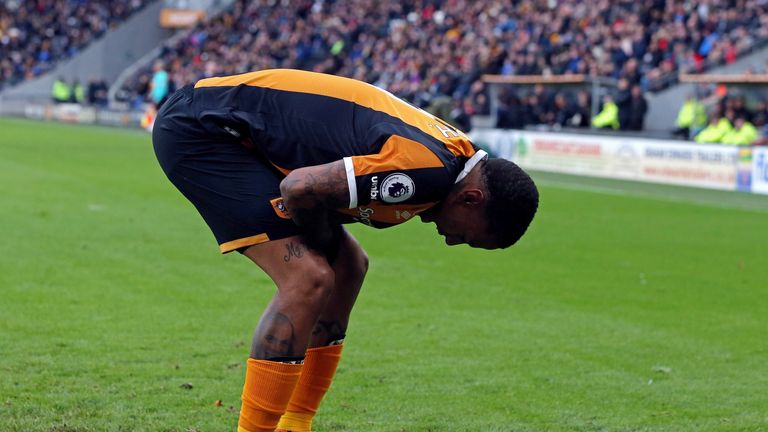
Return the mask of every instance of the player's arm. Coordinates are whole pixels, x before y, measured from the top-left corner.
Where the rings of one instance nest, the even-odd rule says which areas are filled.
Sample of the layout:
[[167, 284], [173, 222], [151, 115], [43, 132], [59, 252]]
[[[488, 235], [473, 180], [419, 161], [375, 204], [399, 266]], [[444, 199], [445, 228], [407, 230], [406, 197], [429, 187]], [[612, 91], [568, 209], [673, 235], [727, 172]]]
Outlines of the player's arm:
[[310, 246], [331, 256], [333, 255], [341, 233], [341, 226], [332, 222], [330, 216], [331, 211], [349, 206], [350, 196], [347, 176], [343, 159], [326, 164], [301, 168], [292, 171], [280, 184], [280, 190], [286, 207], [294, 223], [300, 227], [306, 239]]

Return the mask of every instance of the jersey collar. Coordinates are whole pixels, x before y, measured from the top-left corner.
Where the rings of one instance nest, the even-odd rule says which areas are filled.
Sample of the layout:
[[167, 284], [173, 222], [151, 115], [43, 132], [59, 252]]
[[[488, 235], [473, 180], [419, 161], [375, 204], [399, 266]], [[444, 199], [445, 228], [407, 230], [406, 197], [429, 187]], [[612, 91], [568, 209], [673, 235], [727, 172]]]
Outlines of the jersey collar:
[[456, 178], [455, 183], [457, 183], [464, 179], [479, 162], [487, 159], [489, 155], [483, 150], [477, 150], [475, 154], [466, 162], [463, 169]]

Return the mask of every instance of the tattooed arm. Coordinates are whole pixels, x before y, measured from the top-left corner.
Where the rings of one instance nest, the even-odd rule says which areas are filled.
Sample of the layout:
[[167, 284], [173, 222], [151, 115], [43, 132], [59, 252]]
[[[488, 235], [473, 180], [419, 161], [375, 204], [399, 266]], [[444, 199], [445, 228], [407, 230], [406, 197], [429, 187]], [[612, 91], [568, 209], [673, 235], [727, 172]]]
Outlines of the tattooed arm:
[[349, 191], [345, 167], [342, 159], [331, 163], [297, 169], [291, 172], [280, 184], [281, 195], [293, 221], [301, 228], [309, 246], [324, 253], [332, 261], [337, 247], [341, 230], [340, 225], [331, 222], [329, 215], [330, 211], [341, 208], [346, 208], [349, 203]]

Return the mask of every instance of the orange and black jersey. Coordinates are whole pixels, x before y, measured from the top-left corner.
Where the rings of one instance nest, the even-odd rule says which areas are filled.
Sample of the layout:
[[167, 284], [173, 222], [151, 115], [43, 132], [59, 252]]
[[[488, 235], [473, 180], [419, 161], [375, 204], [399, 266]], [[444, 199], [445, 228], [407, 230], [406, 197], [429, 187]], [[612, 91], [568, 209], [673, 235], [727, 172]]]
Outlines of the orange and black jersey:
[[298, 168], [323, 164], [343, 159], [346, 169], [350, 196], [348, 209], [338, 210], [358, 221], [377, 227], [385, 227], [403, 222], [434, 205], [445, 197], [466, 167], [466, 172], [486, 154], [474, 147], [465, 134], [432, 115], [409, 104], [381, 89], [357, 80], [304, 71], [277, 69], [226, 77], [202, 79], [195, 84], [193, 99], [198, 120], [205, 126], [207, 132], [222, 133], [253, 143], [258, 152], [285, 175]]

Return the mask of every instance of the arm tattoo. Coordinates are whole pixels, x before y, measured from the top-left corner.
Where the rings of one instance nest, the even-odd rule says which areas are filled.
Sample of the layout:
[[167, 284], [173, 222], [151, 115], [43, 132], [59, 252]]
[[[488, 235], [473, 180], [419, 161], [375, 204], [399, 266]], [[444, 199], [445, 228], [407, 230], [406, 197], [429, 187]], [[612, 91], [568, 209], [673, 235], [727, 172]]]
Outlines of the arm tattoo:
[[294, 352], [294, 345], [296, 340], [294, 326], [291, 320], [284, 314], [277, 312], [270, 316], [265, 316], [262, 322], [259, 326], [252, 351], [256, 356], [256, 358], [267, 359], [280, 357], [299, 356], [304, 354]]
[[323, 202], [327, 208], [333, 209], [344, 208], [348, 207], [350, 195], [346, 172], [343, 161], [335, 166], [332, 164], [327, 164], [326, 169], [322, 176], [324, 180], [323, 186], [326, 191]]
[[308, 196], [315, 197], [315, 188], [318, 182], [314, 175], [311, 173], [307, 173], [305, 180], [304, 189], [304, 193]]
[[320, 338], [322, 345], [328, 345], [332, 342], [342, 339], [344, 339], [346, 330], [338, 320], [319, 320], [314, 327], [312, 334], [314, 338]]
[[329, 212], [341, 208], [346, 208], [349, 202], [349, 190], [344, 163], [342, 160], [322, 165], [300, 168], [289, 174], [281, 183], [280, 189], [286, 206], [295, 224], [301, 228], [309, 246], [314, 249], [324, 252], [328, 256], [338, 238], [338, 228], [329, 221]]
[[343, 161], [337, 161], [331, 163], [298, 169], [285, 178], [281, 187], [281, 191], [289, 191], [288, 196], [283, 196], [291, 205], [290, 210], [296, 208], [315, 209], [319, 207], [325, 210], [332, 210], [347, 207], [349, 200], [349, 193], [345, 167]]
[[287, 254], [282, 258], [286, 262], [290, 262], [292, 257], [299, 259], [303, 257], [304, 253], [304, 246], [300, 243], [289, 242], [286, 246]]

